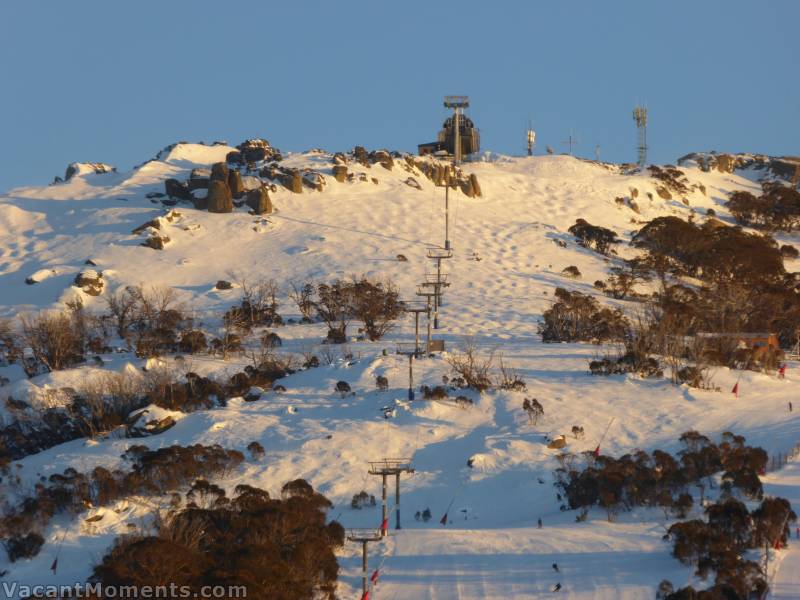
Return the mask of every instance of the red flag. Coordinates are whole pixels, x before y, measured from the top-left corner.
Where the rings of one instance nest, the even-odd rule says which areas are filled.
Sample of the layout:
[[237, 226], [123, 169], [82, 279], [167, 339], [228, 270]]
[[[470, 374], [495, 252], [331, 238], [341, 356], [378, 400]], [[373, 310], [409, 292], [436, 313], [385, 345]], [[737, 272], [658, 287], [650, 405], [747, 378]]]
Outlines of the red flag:
[[371, 583], [374, 584], [377, 582], [379, 574], [379, 570], [377, 569], [376, 569], [371, 576]]
[[739, 384], [738, 381], [737, 381], [733, 388], [731, 393], [735, 395], [738, 399], [738, 394], [739, 388], [738, 389]]
[[785, 378], [785, 374], [787, 365], [784, 362], [779, 369], [779, 378], [781, 378], [781, 379]]
[[58, 557], [53, 562], [50, 568], [51, 571], [55, 574], [57, 570]]
[[361, 600], [369, 600], [369, 590], [365, 591], [363, 595]]
[[600, 446], [598, 445], [594, 451], [593, 453], [595, 457], [599, 457], [600, 453]]
[[446, 526], [447, 523], [448, 513], [445, 513], [441, 519], [440, 522], [441, 525]]
[[381, 528], [380, 528], [383, 534], [387, 534], [386, 533], [388, 530], [388, 518], [382, 521]]
[[781, 548], [781, 542], [780, 540], [776, 540], [773, 548], [777, 550]]

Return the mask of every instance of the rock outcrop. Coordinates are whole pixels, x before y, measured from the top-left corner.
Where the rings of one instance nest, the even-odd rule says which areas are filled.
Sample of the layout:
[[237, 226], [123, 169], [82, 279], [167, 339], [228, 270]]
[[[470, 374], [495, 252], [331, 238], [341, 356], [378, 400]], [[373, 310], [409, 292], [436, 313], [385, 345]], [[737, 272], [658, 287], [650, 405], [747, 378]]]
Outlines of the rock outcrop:
[[186, 182], [182, 182], [175, 179], [167, 179], [165, 182], [165, 192], [168, 197], [183, 200], [192, 201], [193, 197], [189, 188]]
[[241, 176], [239, 171], [235, 169], [230, 169], [228, 175], [228, 186], [234, 199], [241, 199], [244, 195], [244, 188]]
[[252, 209], [255, 214], [267, 214], [271, 213], [273, 209], [266, 185], [261, 187], [261, 188], [247, 192], [247, 205]]
[[98, 296], [103, 292], [104, 282], [102, 277], [102, 273], [94, 270], [86, 270], [79, 273], [74, 280], [74, 285], [80, 288], [87, 294], [93, 296]]
[[212, 171], [212, 179], [209, 185], [208, 194], [206, 198], [207, 210], [213, 213], [229, 213], [233, 211], [233, 207], [232, 196], [226, 180], [214, 179], [214, 175]]

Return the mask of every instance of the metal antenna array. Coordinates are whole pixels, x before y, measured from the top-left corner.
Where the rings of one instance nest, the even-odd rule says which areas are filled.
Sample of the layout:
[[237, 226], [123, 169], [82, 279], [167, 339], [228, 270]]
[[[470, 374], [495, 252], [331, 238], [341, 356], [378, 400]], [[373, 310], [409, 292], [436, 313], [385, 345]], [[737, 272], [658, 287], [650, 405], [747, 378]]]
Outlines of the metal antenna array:
[[532, 157], [533, 153], [533, 149], [535, 144], [535, 132], [532, 128], [531, 122], [529, 120], [527, 132], [526, 131], [527, 137], [527, 155]]
[[374, 475], [380, 475], [382, 478], [382, 523], [380, 532], [382, 536], [388, 535], [388, 519], [387, 492], [387, 478], [390, 474], [395, 476], [396, 488], [395, 508], [396, 516], [396, 525], [395, 529], [401, 529], [400, 518], [400, 477], [402, 473], [414, 473], [415, 471], [410, 458], [383, 458], [378, 461], [370, 462], [369, 474]]
[[571, 157], [573, 153], [573, 146], [579, 145], [578, 139], [574, 136], [572, 131], [570, 131], [570, 134], [567, 140], [561, 143], [568, 145], [568, 153]]
[[358, 542], [362, 543], [362, 597], [366, 597], [368, 589], [368, 543], [373, 542], [380, 541], [383, 536], [381, 530], [375, 529], [351, 529], [346, 532], [347, 541]]
[[637, 163], [640, 167], [644, 167], [647, 160], [647, 151], [648, 151], [646, 130], [648, 118], [648, 108], [637, 104], [633, 111], [633, 118], [636, 124], [638, 135], [638, 142], [637, 153], [638, 151]]

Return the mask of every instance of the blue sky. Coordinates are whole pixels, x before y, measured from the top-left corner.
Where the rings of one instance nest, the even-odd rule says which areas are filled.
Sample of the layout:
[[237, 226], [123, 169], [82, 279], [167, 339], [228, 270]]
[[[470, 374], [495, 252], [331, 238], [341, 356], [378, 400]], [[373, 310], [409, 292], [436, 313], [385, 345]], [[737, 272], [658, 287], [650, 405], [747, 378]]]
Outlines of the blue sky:
[[603, 160], [634, 161], [635, 131], [630, 111], [638, 99], [650, 107], [650, 161], [667, 163], [692, 150], [751, 151], [775, 154], [800, 154], [800, 1], [686, 1], [420, 2], [222, 2], [188, 1], [84, 2], [6, 1], [0, 6], [0, 191], [17, 185], [49, 182], [72, 161], [104, 161], [126, 170], [175, 140], [227, 140], [234, 144], [248, 137], [262, 136], [284, 151], [317, 147], [340, 151], [356, 145], [414, 151], [417, 143], [432, 140], [446, 114], [440, 103], [444, 94], [468, 94], [472, 100], [470, 115], [481, 129], [483, 148], [516, 155], [524, 151], [524, 129], [530, 117], [537, 132], [538, 154], [549, 144], [562, 152], [571, 129], [579, 139], [576, 154], [592, 157], [597, 143]]

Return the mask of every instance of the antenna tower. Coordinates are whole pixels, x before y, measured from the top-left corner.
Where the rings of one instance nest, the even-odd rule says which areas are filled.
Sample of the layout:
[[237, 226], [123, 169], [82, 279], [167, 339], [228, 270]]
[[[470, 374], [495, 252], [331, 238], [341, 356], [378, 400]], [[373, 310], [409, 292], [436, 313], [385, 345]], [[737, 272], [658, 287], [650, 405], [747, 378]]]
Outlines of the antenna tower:
[[633, 111], [633, 118], [636, 124], [638, 135], [638, 145], [637, 149], [638, 153], [638, 157], [637, 164], [641, 167], [645, 166], [647, 159], [647, 152], [648, 148], [647, 143], [647, 137], [646, 133], [648, 117], [648, 108], [637, 104]]
[[533, 156], [533, 150], [535, 143], [535, 132], [532, 127], [530, 120], [529, 121], [527, 132], [527, 156]]
[[564, 141], [563, 144], [568, 145], [568, 153], [571, 157], [573, 154], [573, 147], [579, 144], [577, 137], [575, 137], [571, 129], [568, 140]]

